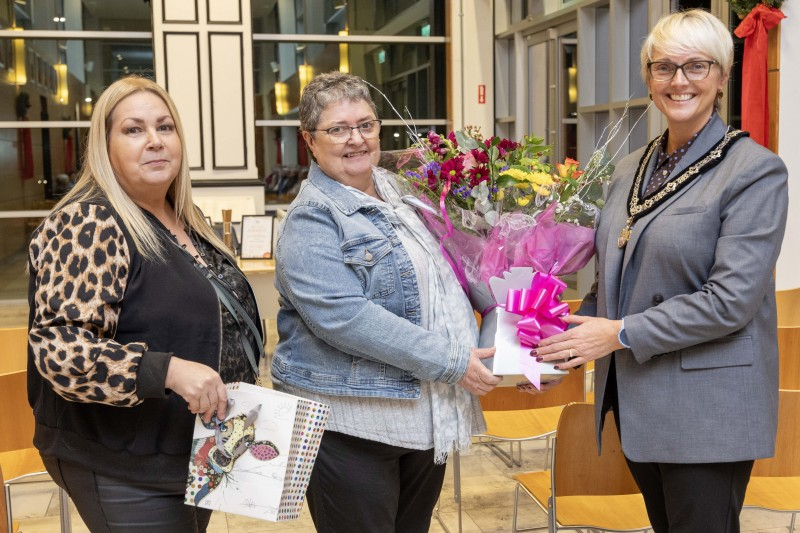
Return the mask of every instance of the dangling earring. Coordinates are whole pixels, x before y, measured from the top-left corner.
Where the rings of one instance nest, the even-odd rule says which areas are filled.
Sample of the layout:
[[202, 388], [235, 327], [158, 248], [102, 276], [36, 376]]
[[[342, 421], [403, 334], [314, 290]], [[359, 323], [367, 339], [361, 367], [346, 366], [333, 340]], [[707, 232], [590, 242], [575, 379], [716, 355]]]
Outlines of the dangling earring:
[[653, 100], [652, 93], [649, 93], [648, 95], [650, 100], [652, 101]]
[[722, 90], [721, 89], [717, 91], [716, 99], [717, 98], [719, 100], [723, 98], [723, 94], [724, 94]]

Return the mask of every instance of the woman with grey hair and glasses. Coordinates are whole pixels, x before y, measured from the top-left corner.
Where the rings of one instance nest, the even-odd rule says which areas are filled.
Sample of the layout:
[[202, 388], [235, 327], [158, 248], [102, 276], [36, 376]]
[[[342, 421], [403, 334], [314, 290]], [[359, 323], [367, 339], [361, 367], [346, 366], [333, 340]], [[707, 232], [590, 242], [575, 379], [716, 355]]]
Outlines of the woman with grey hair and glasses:
[[787, 214], [787, 169], [779, 157], [724, 123], [716, 109], [730, 74], [734, 46], [728, 29], [715, 16], [695, 8], [661, 18], [645, 41], [641, 53], [642, 74], [653, 102], [666, 119], [667, 130], [648, 145], [623, 159], [616, 167], [596, 234], [599, 274], [595, 291], [584, 299], [579, 315], [566, 319], [577, 326], [540, 343], [536, 356], [568, 368], [596, 359], [596, 418], [600, 432], [606, 411], [613, 409], [628, 465], [642, 492], [654, 532], [738, 533], [739, 517], [754, 460], [774, 453], [778, 403], [778, 361], [774, 269], [783, 238]]
[[272, 363], [272, 379], [277, 389], [331, 405], [331, 413], [307, 491], [308, 505], [317, 530], [323, 532], [426, 532], [442, 486], [448, 453], [468, 447], [471, 434], [483, 432], [485, 426], [477, 396], [490, 392], [499, 381], [479, 360], [493, 355], [495, 348], [477, 349], [477, 327], [471, 306], [434, 239], [412, 208], [403, 204], [394, 175], [373, 167], [379, 156], [380, 121], [366, 83], [355, 75], [333, 72], [316, 77], [304, 90], [299, 107], [302, 135], [314, 158], [308, 176], [282, 224], [276, 248], [276, 286], [280, 294], [278, 321], [279, 340]]

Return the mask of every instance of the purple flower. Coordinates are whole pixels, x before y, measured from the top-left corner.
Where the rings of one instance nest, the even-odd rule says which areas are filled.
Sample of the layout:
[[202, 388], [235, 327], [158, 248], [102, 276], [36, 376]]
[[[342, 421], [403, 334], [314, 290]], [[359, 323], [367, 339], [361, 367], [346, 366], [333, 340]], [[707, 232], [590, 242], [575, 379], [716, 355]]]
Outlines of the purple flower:
[[423, 175], [427, 178], [428, 184], [428, 188], [433, 190], [437, 188], [439, 179], [438, 177], [440, 172], [441, 166], [438, 162], [428, 162], [422, 169]]

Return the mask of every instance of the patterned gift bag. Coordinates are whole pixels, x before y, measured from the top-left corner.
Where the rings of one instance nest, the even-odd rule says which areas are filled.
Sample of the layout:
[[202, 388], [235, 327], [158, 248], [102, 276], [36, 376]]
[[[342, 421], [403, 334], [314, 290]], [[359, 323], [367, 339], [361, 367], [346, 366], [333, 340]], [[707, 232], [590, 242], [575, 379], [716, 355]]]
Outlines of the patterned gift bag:
[[206, 426], [198, 415], [195, 426], [185, 500], [185, 504], [273, 521], [283, 521], [297, 518], [300, 513], [305, 493], [329, 412], [328, 406], [266, 388], [244, 383], [227, 384], [229, 399], [234, 401], [226, 419], [220, 422], [215, 419]]

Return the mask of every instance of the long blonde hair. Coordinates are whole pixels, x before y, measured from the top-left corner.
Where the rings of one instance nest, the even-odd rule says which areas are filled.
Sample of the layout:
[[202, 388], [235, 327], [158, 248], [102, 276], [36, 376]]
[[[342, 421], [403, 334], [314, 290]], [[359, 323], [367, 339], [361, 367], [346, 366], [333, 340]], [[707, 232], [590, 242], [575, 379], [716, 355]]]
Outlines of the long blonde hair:
[[[181, 146], [185, 147], [184, 131], [175, 105], [166, 91], [152, 80], [136, 75], [118, 79], [104, 91], [98, 100], [93, 111], [81, 173], [74, 187], [54, 208], [54, 213], [66, 204], [91, 198], [99, 191], [103, 193], [129, 231], [136, 247], [146, 259], [165, 260], [163, 245], [156, 231], [140, 208], [120, 186], [111, 163], [108, 150], [108, 134], [112, 124], [112, 115], [115, 108], [123, 99], [135, 93], [145, 91], [155, 94], [165, 103], [174, 121]], [[185, 226], [187, 231], [194, 230], [220, 251], [231, 257], [230, 251], [207, 223], [201, 212], [193, 203], [187, 153], [184, 148], [179, 172], [168, 189], [167, 198], [172, 205], [177, 217]]]

